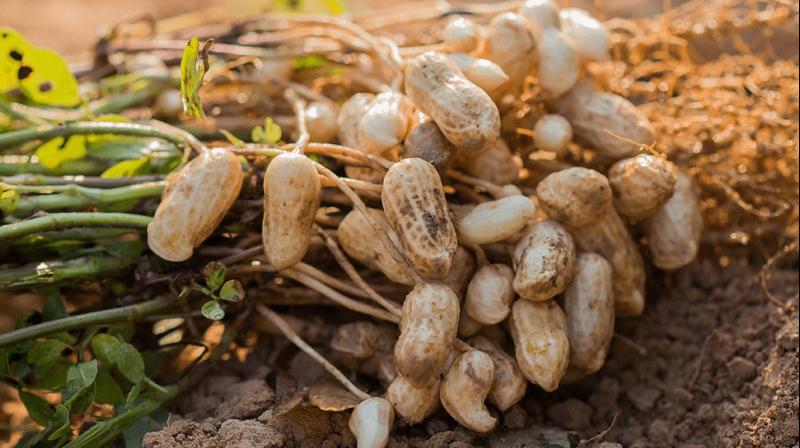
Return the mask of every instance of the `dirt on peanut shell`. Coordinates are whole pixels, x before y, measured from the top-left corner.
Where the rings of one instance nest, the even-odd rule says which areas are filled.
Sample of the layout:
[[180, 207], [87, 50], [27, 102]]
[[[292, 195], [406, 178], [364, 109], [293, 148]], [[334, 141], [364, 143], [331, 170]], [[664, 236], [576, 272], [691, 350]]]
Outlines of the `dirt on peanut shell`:
[[[575, 446], [632, 447], [798, 447], [798, 275], [796, 258], [783, 268], [772, 273], [768, 286], [774, 297], [786, 303], [782, 308], [769, 300], [758, 282], [758, 270], [743, 264], [722, 268], [706, 259], [672, 274], [651, 274], [648, 306], [642, 318], [620, 320], [607, 365], [595, 375], [548, 395], [532, 386], [525, 398], [501, 417], [496, 431], [484, 437], [460, 428], [442, 409], [422, 424], [409, 427], [396, 422], [389, 446], [430, 448]], [[177, 406], [167, 425], [160, 431], [147, 434], [143, 446], [150, 448], [193, 447], [323, 447], [354, 446], [355, 440], [347, 428], [348, 412], [325, 412], [308, 403], [313, 391], [302, 386], [325, 374], [301, 354], [290, 360], [297, 380], [264, 365], [275, 360], [274, 353], [293, 349], [278, 338], [271, 338], [242, 362], [228, 362]], [[337, 401], [346, 408], [348, 399]]]

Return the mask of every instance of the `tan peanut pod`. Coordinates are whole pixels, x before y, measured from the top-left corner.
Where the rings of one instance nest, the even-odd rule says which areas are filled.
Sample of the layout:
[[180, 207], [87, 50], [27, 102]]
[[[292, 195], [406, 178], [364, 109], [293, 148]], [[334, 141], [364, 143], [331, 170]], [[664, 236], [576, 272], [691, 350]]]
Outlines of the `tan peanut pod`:
[[545, 220], [534, 223], [527, 232], [517, 244], [514, 251], [513, 263], [516, 274], [513, 283], [514, 291], [522, 297], [532, 301], [541, 301], [550, 299], [564, 290], [572, 278], [576, 253], [573, 238], [563, 227], [553, 220]]
[[625, 224], [615, 210], [611, 209], [604, 217], [595, 224], [583, 227], [572, 228], [572, 233], [580, 249], [587, 252], [595, 252], [605, 258], [611, 265], [614, 271], [614, 283], [615, 308], [617, 316], [638, 316], [643, 312], [645, 303], [645, 274], [644, 264], [637, 245]]
[[405, 70], [405, 89], [407, 94], [418, 108], [433, 119], [447, 139], [460, 149], [466, 151], [481, 151], [494, 145], [500, 134], [500, 116], [496, 106], [487, 93], [465, 78], [459, 69], [441, 53], [427, 52], [410, 61]]
[[518, 14], [527, 20], [534, 33], [538, 38], [544, 30], [553, 28], [557, 29], [561, 28], [558, 3], [553, 0], [526, 0], [518, 9]]
[[204, 152], [173, 173], [167, 178], [161, 201], [152, 220], [147, 227], [148, 246], [157, 255], [166, 260], [175, 262], [187, 260], [192, 256], [194, 248], [199, 246], [217, 227], [238, 196], [243, 182], [243, 173], [240, 161], [235, 154], [222, 148], [216, 148]]
[[561, 379], [565, 373], [569, 362], [569, 344], [566, 326], [566, 318], [563, 311], [554, 300], [535, 302], [524, 300], [518, 300], [513, 304], [509, 325], [515, 348], [515, 355], [519, 368], [528, 380], [549, 392], [557, 389]]
[[359, 121], [357, 129], [359, 143], [362, 149], [371, 154], [379, 155], [398, 147], [405, 138], [408, 133], [413, 111], [413, 104], [406, 96], [396, 92], [385, 92], [377, 95], [370, 103]]
[[568, 35], [555, 28], [550, 28], [543, 31], [537, 43], [537, 48], [539, 55], [537, 74], [540, 87], [546, 92], [554, 96], [560, 96], [572, 88], [579, 79], [580, 61], [577, 45]]
[[502, 241], [520, 231], [528, 224], [535, 213], [535, 207], [528, 197], [520, 195], [515, 195], [479, 204], [458, 219], [457, 218], [455, 224], [459, 242], [466, 245], [476, 244], [480, 245]]
[[455, 229], [450, 219], [441, 179], [432, 164], [418, 158], [402, 160], [392, 165], [384, 178], [382, 193], [382, 203], [387, 218], [401, 239], [407, 258], [416, 271], [425, 278], [440, 279], [446, 277], [458, 246]]
[[394, 419], [394, 411], [391, 404], [385, 399], [378, 397], [370, 397], [357, 405], [353, 410], [348, 422], [348, 426], [351, 432], [356, 436], [358, 448], [382, 448], [387, 445]]
[[454, 149], [453, 145], [446, 138], [439, 129], [435, 122], [429, 119], [421, 122], [410, 131], [403, 144], [403, 158], [420, 158], [432, 164], [439, 172], [443, 172], [449, 167]]
[[440, 386], [440, 396], [442, 405], [449, 414], [464, 427], [476, 432], [485, 433], [494, 428], [497, 420], [487, 409], [484, 402], [491, 389], [494, 377], [494, 364], [490, 355], [478, 350], [470, 350], [457, 357], [452, 365], [448, 370]]
[[310, 136], [310, 140], [316, 142], [331, 142], [336, 139], [338, 132], [338, 110], [335, 104], [331, 102], [322, 102], [316, 101], [308, 104], [305, 109], [306, 125]]
[[285, 269], [297, 263], [305, 256], [310, 243], [315, 214], [319, 206], [321, 195], [321, 186], [317, 171], [312, 161], [298, 153], [283, 153], [274, 158], [269, 164], [265, 173], [263, 182], [264, 196], [263, 202], [264, 214], [262, 226], [262, 237], [265, 254], [268, 261], [277, 270]]
[[571, 126], [565, 118], [557, 114], [547, 114], [538, 120], [534, 127], [534, 142], [537, 147], [542, 150], [559, 153], [560, 154], [564, 152], [573, 135]]
[[366, 321], [356, 321], [339, 326], [334, 334], [330, 344], [335, 360], [348, 368], [388, 382], [393, 378], [394, 374], [391, 370], [387, 372], [387, 364], [392, 364], [394, 344], [399, 334], [396, 327], [379, 325]]
[[480, 56], [494, 62], [500, 66], [509, 79], [501, 88], [490, 93], [496, 98], [504, 94], [513, 93], [519, 90], [526, 78], [532, 66], [536, 65], [536, 43], [527, 21], [521, 16], [511, 12], [496, 15], [487, 27]]
[[596, 223], [612, 209], [612, 190], [607, 178], [597, 171], [580, 167], [573, 167], [550, 174], [537, 185], [537, 193], [540, 206], [551, 218], [565, 225], [572, 227], [582, 227]]
[[604, 24], [590, 15], [587, 11], [579, 8], [564, 8], [559, 11], [559, 15], [562, 31], [571, 37], [576, 44], [581, 59], [585, 61], [599, 61], [607, 58], [609, 46], [608, 31]]
[[498, 139], [494, 147], [488, 150], [479, 153], [461, 154], [460, 163], [468, 174], [474, 177], [502, 186], [510, 184], [516, 181], [519, 175], [520, 164], [508, 147], [502, 139]]
[[555, 111], [569, 120], [576, 137], [595, 149], [604, 156], [614, 160], [632, 156], [639, 151], [641, 144], [651, 144], [654, 140], [654, 134], [649, 120], [628, 100], [620, 96], [595, 89], [589, 81], [580, 81], [566, 94], [555, 100], [554, 105]]
[[615, 310], [613, 290], [613, 271], [611, 266], [602, 256], [589, 252], [578, 253], [574, 278], [563, 294], [563, 302], [567, 323], [567, 330], [570, 346], [570, 366], [586, 373], [597, 372], [603, 365], [614, 334]]
[[479, 323], [483, 325], [492, 325], [502, 322], [510, 312], [510, 306], [514, 298], [513, 284], [514, 272], [509, 266], [502, 264], [488, 264], [480, 267], [476, 272], [469, 284], [466, 295], [463, 312], [469, 315]]
[[358, 138], [358, 126], [361, 119], [372, 101], [376, 96], [368, 93], [358, 93], [349, 98], [342, 106], [337, 117], [338, 131], [339, 140], [342, 145], [356, 149], [361, 149]]
[[614, 194], [614, 205], [618, 212], [631, 223], [635, 223], [654, 214], [673, 194], [677, 180], [677, 170], [673, 164], [665, 159], [648, 154], [641, 154], [634, 157], [623, 159], [615, 163], [608, 172], [608, 179]]
[[462, 338], [468, 338], [473, 336], [480, 332], [484, 327], [483, 325], [478, 322], [473, 318], [465, 312], [460, 313], [457, 335]]
[[[353, 208], [344, 218], [339, 225], [337, 235], [340, 245], [349, 256], [373, 270], [380, 271], [393, 282], [409, 285], [413, 285], [414, 281], [405, 270], [390, 254], [391, 249], [386, 247], [382, 242], [371, 225], [360, 211]], [[388, 229], [389, 223], [383, 211], [378, 209], [366, 208], [370, 221], [382, 221]]]
[[412, 385], [402, 374], [398, 374], [387, 388], [386, 394], [386, 398], [392, 405], [396, 413], [405, 421], [410, 424], [415, 424], [424, 420], [436, 411], [440, 403], [439, 399], [440, 381], [438, 378], [423, 387], [417, 388]]
[[480, 32], [478, 26], [473, 21], [462, 16], [454, 16], [448, 22], [443, 31], [443, 39], [442, 46], [445, 51], [469, 53], [477, 48], [480, 38]]
[[523, 398], [527, 389], [527, 380], [517, 365], [516, 361], [500, 347], [496, 341], [483, 335], [479, 335], [469, 340], [471, 346], [488, 354], [492, 359], [495, 369], [495, 375], [489, 395], [489, 400], [503, 413]]
[[454, 256], [450, 271], [447, 276], [442, 282], [455, 293], [459, 300], [463, 299], [468, 284], [474, 273], [476, 268], [476, 263], [472, 254], [467, 250], [459, 246]]
[[673, 270], [687, 265], [695, 259], [699, 249], [703, 226], [703, 222], [698, 195], [693, 182], [687, 175], [679, 172], [677, 176], [677, 182], [674, 194], [654, 215], [646, 219], [643, 223], [644, 232], [647, 238], [652, 262], [656, 267], [666, 270]]
[[396, 342], [394, 351], [396, 364], [399, 372], [415, 387], [421, 387], [433, 381], [442, 371], [456, 337], [459, 318], [459, 301], [454, 292], [441, 283], [420, 283], [407, 295], [403, 305], [400, 326], [400, 336]]
[[463, 53], [452, 53], [447, 55], [449, 60], [459, 67], [465, 77], [486, 92], [491, 92], [499, 88], [510, 79], [505, 73], [500, 66], [490, 60], [476, 57]]

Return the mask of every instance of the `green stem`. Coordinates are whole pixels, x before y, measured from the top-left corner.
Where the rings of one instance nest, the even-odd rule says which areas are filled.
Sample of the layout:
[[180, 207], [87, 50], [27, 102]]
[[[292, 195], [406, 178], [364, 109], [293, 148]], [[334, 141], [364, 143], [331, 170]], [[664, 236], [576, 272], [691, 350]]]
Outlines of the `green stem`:
[[0, 289], [9, 289], [28, 288], [37, 285], [50, 285], [70, 280], [88, 280], [105, 277], [116, 274], [131, 266], [136, 259], [131, 257], [97, 256], [87, 256], [64, 261], [60, 260], [34, 262], [18, 268], [0, 270]]
[[[52, 170], [46, 168], [37, 162], [33, 161], [31, 156], [25, 155], [0, 155], [0, 176], [7, 176], [25, 174], [48, 174], [93, 175], [100, 174], [107, 168], [107, 164], [91, 159], [84, 159], [64, 161], [58, 168]], [[0, 134], [1, 138], [7, 134]]]
[[0, 135], [0, 149], [16, 146], [34, 140], [47, 140], [57, 137], [62, 137], [76, 135], [103, 135], [107, 134], [157, 138], [168, 141], [179, 146], [185, 143], [183, 139], [175, 134], [169, 133], [152, 126], [133, 123], [103, 122], [74, 122], [52, 125], [44, 125], [7, 132]]
[[103, 188], [107, 188], [123, 186], [148, 182], [157, 182], [165, 179], [165, 175], [147, 175], [127, 177], [111, 178], [106, 178], [94, 176], [51, 176], [36, 174], [20, 174], [18, 175], [0, 177], [0, 182], [15, 185], [62, 185], [73, 184], [86, 187]]
[[99, 228], [77, 228], [55, 231], [38, 233], [34, 235], [30, 235], [24, 238], [10, 242], [13, 246], [41, 246], [61, 241], [92, 241], [116, 237], [134, 232], [133, 230], [129, 229]]
[[9, 332], [4, 334], [0, 334], [0, 348], [10, 346], [21, 342], [77, 329], [120, 322], [133, 322], [150, 315], [159, 313], [177, 304], [172, 297], [162, 297], [156, 299], [127, 306], [71, 316], [45, 322]]
[[143, 228], [147, 226], [152, 218], [147, 216], [123, 213], [113, 213], [91, 212], [84, 213], [73, 212], [71, 213], [55, 213], [10, 224], [0, 226], [0, 241], [22, 237], [41, 232], [76, 227], [108, 227]]
[[109, 189], [101, 189], [84, 187], [76, 185], [36, 186], [19, 186], [13, 187], [20, 193], [52, 193], [60, 192], [60, 194], [49, 194], [30, 196], [20, 198], [13, 213], [18, 216], [27, 216], [38, 209], [45, 211], [82, 208], [88, 206], [106, 206], [129, 200], [160, 196], [164, 188], [164, 181], [146, 183]]

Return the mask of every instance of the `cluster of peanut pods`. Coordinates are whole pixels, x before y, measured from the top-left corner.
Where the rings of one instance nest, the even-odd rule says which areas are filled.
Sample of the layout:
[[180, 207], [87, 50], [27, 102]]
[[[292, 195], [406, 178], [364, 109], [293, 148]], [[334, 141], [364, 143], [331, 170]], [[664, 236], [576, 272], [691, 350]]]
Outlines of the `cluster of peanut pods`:
[[[340, 222], [335, 237], [348, 256], [366, 268], [383, 273], [388, 281], [411, 287], [403, 303], [399, 331], [364, 321], [342, 326], [331, 345], [342, 363], [379, 379], [386, 387], [385, 394], [364, 400], [353, 412], [350, 424], [362, 447], [384, 447], [395, 415], [409, 423], [421, 422], [441, 405], [461, 425], [480, 433], [491, 431], [498, 421], [485, 402], [504, 412], [524, 396], [529, 382], [548, 392], [602, 368], [614, 333], [615, 316], [639, 316], [645, 308], [645, 252], [655, 267], [670, 271], [690, 263], [697, 254], [703, 220], [692, 180], [664, 158], [646, 151], [654, 139], [648, 121], [629, 100], [597, 89], [589, 79], [581, 79], [584, 64], [607, 57], [608, 37], [603, 25], [581, 9], [560, 9], [550, 0], [528, 0], [515, 12], [502, 13], [480, 27], [465, 17], [451, 17], [439, 48], [405, 59], [403, 82], [393, 91], [355, 94], [337, 110], [309, 111], [306, 118], [312, 141], [330, 141], [394, 163], [387, 169], [355, 164], [344, 167], [346, 177], [382, 186], [381, 208], [354, 207]], [[163, 259], [184, 261], [214, 230], [240, 192], [244, 174], [233, 152], [219, 148], [204, 152], [173, 175], [148, 231], [149, 247]], [[265, 172], [262, 234], [265, 257], [277, 272], [297, 264], [308, 251], [321, 195], [320, 166], [299, 152], [274, 156]], [[520, 171], [519, 155], [501, 139], [501, 97], [516, 94], [531, 77], [548, 97], [547, 111], [531, 130], [536, 148], [559, 155], [574, 140], [615, 162], [604, 173], [578, 165], [550, 173], [525, 192], [516, 184]], [[450, 183], [466, 180], [482, 186], [490, 197], [471, 200], [455, 195]]]

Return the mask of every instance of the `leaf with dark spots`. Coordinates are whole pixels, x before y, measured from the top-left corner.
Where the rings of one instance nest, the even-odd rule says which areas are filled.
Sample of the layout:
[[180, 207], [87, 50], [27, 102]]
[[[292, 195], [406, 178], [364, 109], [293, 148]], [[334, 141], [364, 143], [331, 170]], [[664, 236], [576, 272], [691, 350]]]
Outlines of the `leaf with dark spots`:
[[18, 70], [17, 75], [17, 79], [21, 81], [21, 80], [25, 80], [27, 78], [32, 74], [33, 70], [31, 67], [25, 66], [21, 66]]

